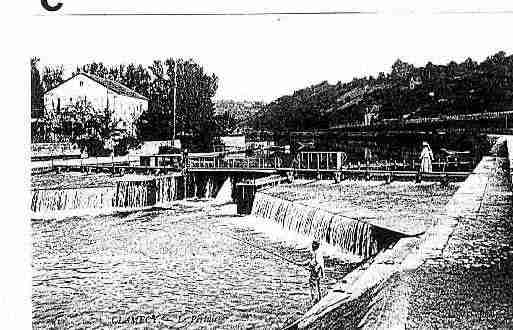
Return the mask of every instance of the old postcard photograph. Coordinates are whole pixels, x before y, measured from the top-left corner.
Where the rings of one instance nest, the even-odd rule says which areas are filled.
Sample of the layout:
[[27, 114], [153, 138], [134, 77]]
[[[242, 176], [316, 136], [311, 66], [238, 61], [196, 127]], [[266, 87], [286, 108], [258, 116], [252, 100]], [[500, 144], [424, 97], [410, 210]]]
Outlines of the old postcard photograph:
[[[40, 0], [28, 10], [28, 40], [16, 56], [23, 59], [26, 92], [16, 110], [22, 114], [26, 143], [24, 199], [17, 220], [26, 236], [26, 253], [15, 259], [25, 267], [26, 307], [26, 318], [6, 309], [7, 325], [1, 328], [71, 329], [513, 329], [513, 7], [491, 3], [467, 2], [453, 6], [440, 1], [422, 5], [322, 1], [318, 3], [238, 3], [231, 1], [194, 4], [168, 2]], [[6, 287], [15, 287], [15, 271], [7, 271]], [[5, 243], [7, 255], [18, 250]], [[15, 158], [7, 147], [4, 159]], [[12, 136], [9, 144], [23, 145]]]

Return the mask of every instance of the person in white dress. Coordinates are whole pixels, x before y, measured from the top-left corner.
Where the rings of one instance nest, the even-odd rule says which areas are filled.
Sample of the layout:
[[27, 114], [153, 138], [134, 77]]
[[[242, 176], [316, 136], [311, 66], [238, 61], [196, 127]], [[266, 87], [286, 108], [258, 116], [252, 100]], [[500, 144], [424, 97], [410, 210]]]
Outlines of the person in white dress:
[[432, 162], [434, 158], [433, 153], [428, 143], [427, 142], [423, 142], [423, 148], [420, 157], [419, 156], [421, 163], [420, 168], [420, 172], [425, 173], [433, 172], [432, 171]]

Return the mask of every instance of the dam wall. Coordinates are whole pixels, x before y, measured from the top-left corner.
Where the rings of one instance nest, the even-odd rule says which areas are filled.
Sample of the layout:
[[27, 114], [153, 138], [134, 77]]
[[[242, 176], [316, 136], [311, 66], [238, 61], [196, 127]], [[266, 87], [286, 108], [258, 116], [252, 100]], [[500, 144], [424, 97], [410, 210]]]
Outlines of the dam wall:
[[187, 184], [181, 174], [170, 175], [152, 176], [126, 175], [116, 180], [112, 185], [68, 188], [42, 189], [35, 189], [31, 191], [31, 200], [30, 211], [37, 216], [41, 215], [50, 216], [71, 211], [93, 212], [138, 209], [160, 205], [187, 198], [215, 198], [222, 189], [223, 202], [231, 201], [232, 189], [232, 180], [223, 176], [214, 177], [206, 175], [196, 174], [187, 176]]
[[375, 226], [369, 223], [334, 213], [324, 209], [288, 200], [261, 192], [256, 192], [251, 214], [266, 221], [271, 221], [280, 224], [284, 229], [296, 232], [340, 248], [341, 250], [364, 258], [368, 258], [385, 249], [402, 235]]

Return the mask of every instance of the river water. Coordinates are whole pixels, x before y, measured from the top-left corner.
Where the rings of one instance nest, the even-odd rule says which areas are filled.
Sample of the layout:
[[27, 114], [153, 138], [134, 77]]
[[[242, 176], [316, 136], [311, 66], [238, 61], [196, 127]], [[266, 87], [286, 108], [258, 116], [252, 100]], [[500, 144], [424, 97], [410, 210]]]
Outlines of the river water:
[[[103, 216], [72, 217], [61, 220], [32, 220], [33, 240], [33, 328], [85, 328], [130, 329], [134, 328], [191, 329], [250, 329], [254, 328], [277, 329], [309, 307], [308, 274], [306, 270], [276, 256], [280, 255], [298, 261], [308, 259], [308, 250], [274, 239], [243, 224], [246, 218], [234, 216], [234, 205], [213, 206], [211, 202], [180, 202], [168, 209]], [[329, 258], [326, 266], [332, 270], [324, 281], [325, 289], [350, 271], [354, 265]], [[263, 251], [257, 247], [263, 247], [272, 253]]]

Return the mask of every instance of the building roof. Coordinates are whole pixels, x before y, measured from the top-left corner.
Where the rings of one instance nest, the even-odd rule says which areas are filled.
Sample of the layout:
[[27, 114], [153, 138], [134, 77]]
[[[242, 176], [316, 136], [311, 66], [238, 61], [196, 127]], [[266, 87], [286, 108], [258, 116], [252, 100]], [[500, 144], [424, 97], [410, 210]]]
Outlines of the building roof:
[[54, 89], [60, 86], [79, 75], [82, 75], [87, 77], [115, 93], [120, 95], [137, 98], [145, 100], [148, 100], [148, 98], [142, 95], [127, 87], [122, 84], [112, 80], [100, 77], [90, 73], [82, 72], [64, 81], [60, 84], [53, 88], [45, 92], [45, 94]]
[[81, 73], [86, 76], [107, 88], [114, 92], [121, 95], [138, 98], [146, 100], [148, 100], [147, 98], [131, 89], [123, 85], [122, 84], [109, 79], [103, 78], [100, 77], [93, 74], [87, 73]]

